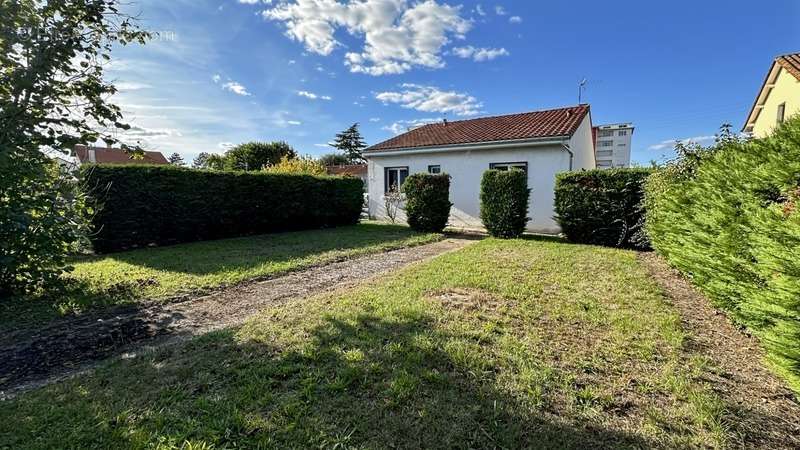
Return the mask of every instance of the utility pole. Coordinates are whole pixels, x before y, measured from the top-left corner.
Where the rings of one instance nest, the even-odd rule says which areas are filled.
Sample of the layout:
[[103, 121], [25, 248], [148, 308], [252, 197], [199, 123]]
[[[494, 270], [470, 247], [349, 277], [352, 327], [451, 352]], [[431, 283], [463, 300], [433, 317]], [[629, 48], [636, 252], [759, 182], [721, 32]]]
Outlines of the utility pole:
[[578, 104], [582, 104], [582, 94], [588, 81], [585, 77], [579, 82], [578, 91]]

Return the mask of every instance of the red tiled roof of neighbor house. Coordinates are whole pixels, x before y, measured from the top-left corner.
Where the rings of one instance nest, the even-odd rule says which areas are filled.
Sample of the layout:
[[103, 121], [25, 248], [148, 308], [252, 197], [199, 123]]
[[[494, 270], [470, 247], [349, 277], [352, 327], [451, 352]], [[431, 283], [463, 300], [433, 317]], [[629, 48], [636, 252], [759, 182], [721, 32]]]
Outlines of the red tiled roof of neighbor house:
[[368, 170], [366, 164], [354, 164], [350, 165], [346, 165], [328, 166], [326, 168], [328, 175], [349, 175], [357, 177], [366, 176]]
[[366, 152], [375, 152], [387, 150], [476, 143], [564, 136], [572, 135], [590, 111], [589, 105], [583, 104], [578, 106], [474, 119], [430, 124], [414, 129], [368, 148]]
[[778, 56], [775, 61], [778, 64], [800, 81], [800, 53], [792, 53], [794, 54], [789, 54]]
[[[82, 164], [88, 163], [109, 164], [170, 164], [162, 153], [154, 151], [145, 151], [142, 159], [131, 159], [130, 155], [118, 148], [98, 147], [91, 147], [83, 145], [77, 145], [74, 147], [75, 155]], [[93, 150], [95, 155], [94, 162], [90, 159], [89, 150]]]

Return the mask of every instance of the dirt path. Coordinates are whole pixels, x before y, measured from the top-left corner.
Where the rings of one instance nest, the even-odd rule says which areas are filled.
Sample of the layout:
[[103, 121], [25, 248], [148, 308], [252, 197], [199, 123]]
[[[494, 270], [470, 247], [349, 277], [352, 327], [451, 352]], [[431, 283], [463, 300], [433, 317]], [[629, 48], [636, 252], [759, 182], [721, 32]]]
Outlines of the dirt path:
[[476, 239], [464, 236], [450, 238], [431, 244], [360, 257], [291, 273], [264, 281], [245, 283], [205, 296], [174, 303], [145, 305], [135, 304], [58, 320], [44, 327], [33, 330], [19, 330], [0, 334], [0, 399], [7, 398], [25, 390], [46, 384], [85, 369], [103, 359], [131, 352], [177, 338], [191, 336], [222, 328], [238, 325], [268, 305], [288, 301], [295, 301], [316, 294], [358, 284], [369, 278], [400, 268], [413, 262], [424, 260], [462, 248]]
[[718, 310], [684, 278], [653, 253], [641, 253], [639, 259], [653, 277], [662, 287], [668, 297], [681, 314], [684, 328], [690, 335], [685, 347], [687, 356], [700, 355], [706, 357], [717, 370], [706, 381], [726, 403], [726, 409], [731, 416], [730, 424], [734, 426], [740, 441], [733, 443], [735, 447], [748, 448], [800, 448], [800, 407], [792, 393], [779, 378], [765, 368], [763, 351], [755, 338], [745, 334], [734, 326], [724, 313]]

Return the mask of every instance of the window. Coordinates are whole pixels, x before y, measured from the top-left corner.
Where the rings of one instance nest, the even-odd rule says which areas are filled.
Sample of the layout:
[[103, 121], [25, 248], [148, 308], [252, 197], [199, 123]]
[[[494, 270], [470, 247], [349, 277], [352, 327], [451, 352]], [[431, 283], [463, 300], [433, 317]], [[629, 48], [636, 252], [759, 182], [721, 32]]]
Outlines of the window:
[[600, 157], [609, 157], [613, 156], [613, 151], [611, 150], [598, 150], [597, 152], [597, 156]]
[[407, 177], [409, 172], [408, 167], [391, 167], [389, 168], [385, 168], [385, 192], [389, 192], [393, 190], [398, 191]]
[[613, 130], [600, 130], [598, 134], [599, 137], [609, 137], [613, 136]]
[[786, 103], [782, 103], [778, 105], [777, 112], [777, 124], [780, 124], [784, 122], [785, 114], [785, 109]]
[[490, 163], [490, 169], [505, 171], [516, 168], [525, 171], [527, 174], [527, 162], [511, 162], [507, 163]]
[[597, 167], [600, 168], [611, 168], [612, 166], [612, 161], [608, 160], [598, 160], [597, 163]]
[[603, 141], [599, 141], [598, 144], [599, 147], [609, 147], [613, 146], [613, 140], [605, 140]]
[[622, 130], [618, 131], [618, 136], [627, 136], [628, 132], [627, 130]]
[[428, 173], [433, 174], [440, 174], [441, 172], [441, 166], [439, 165], [429, 165], [428, 168]]

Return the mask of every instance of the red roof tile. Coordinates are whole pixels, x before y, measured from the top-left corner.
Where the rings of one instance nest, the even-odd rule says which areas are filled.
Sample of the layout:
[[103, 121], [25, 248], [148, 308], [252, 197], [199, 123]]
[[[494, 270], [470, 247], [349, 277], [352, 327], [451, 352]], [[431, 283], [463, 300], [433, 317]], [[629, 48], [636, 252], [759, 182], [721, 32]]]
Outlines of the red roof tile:
[[[130, 155], [118, 148], [88, 147], [84, 145], [77, 145], [74, 147], [75, 155], [82, 164], [88, 163], [109, 164], [168, 164], [167, 160], [162, 153], [153, 151], [145, 151], [142, 159], [131, 159]], [[89, 156], [89, 150], [93, 150], [95, 154], [94, 162]]]
[[363, 176], [367, 175], [367, 164], [352, 164], [354, 165], [349, 165], [327, 166], [326, 168], [328, 175], [349, 175], [357, 177]]
[[426, 147], [536, 138], [569, 136], [573, 134], [589, 112], [589, 105], [583, 105], [540, 111], [448, 122], [442, 122], [426, 125], [397, 136], [368, 148], [366, 152], [376, 152], [384, 150]]

